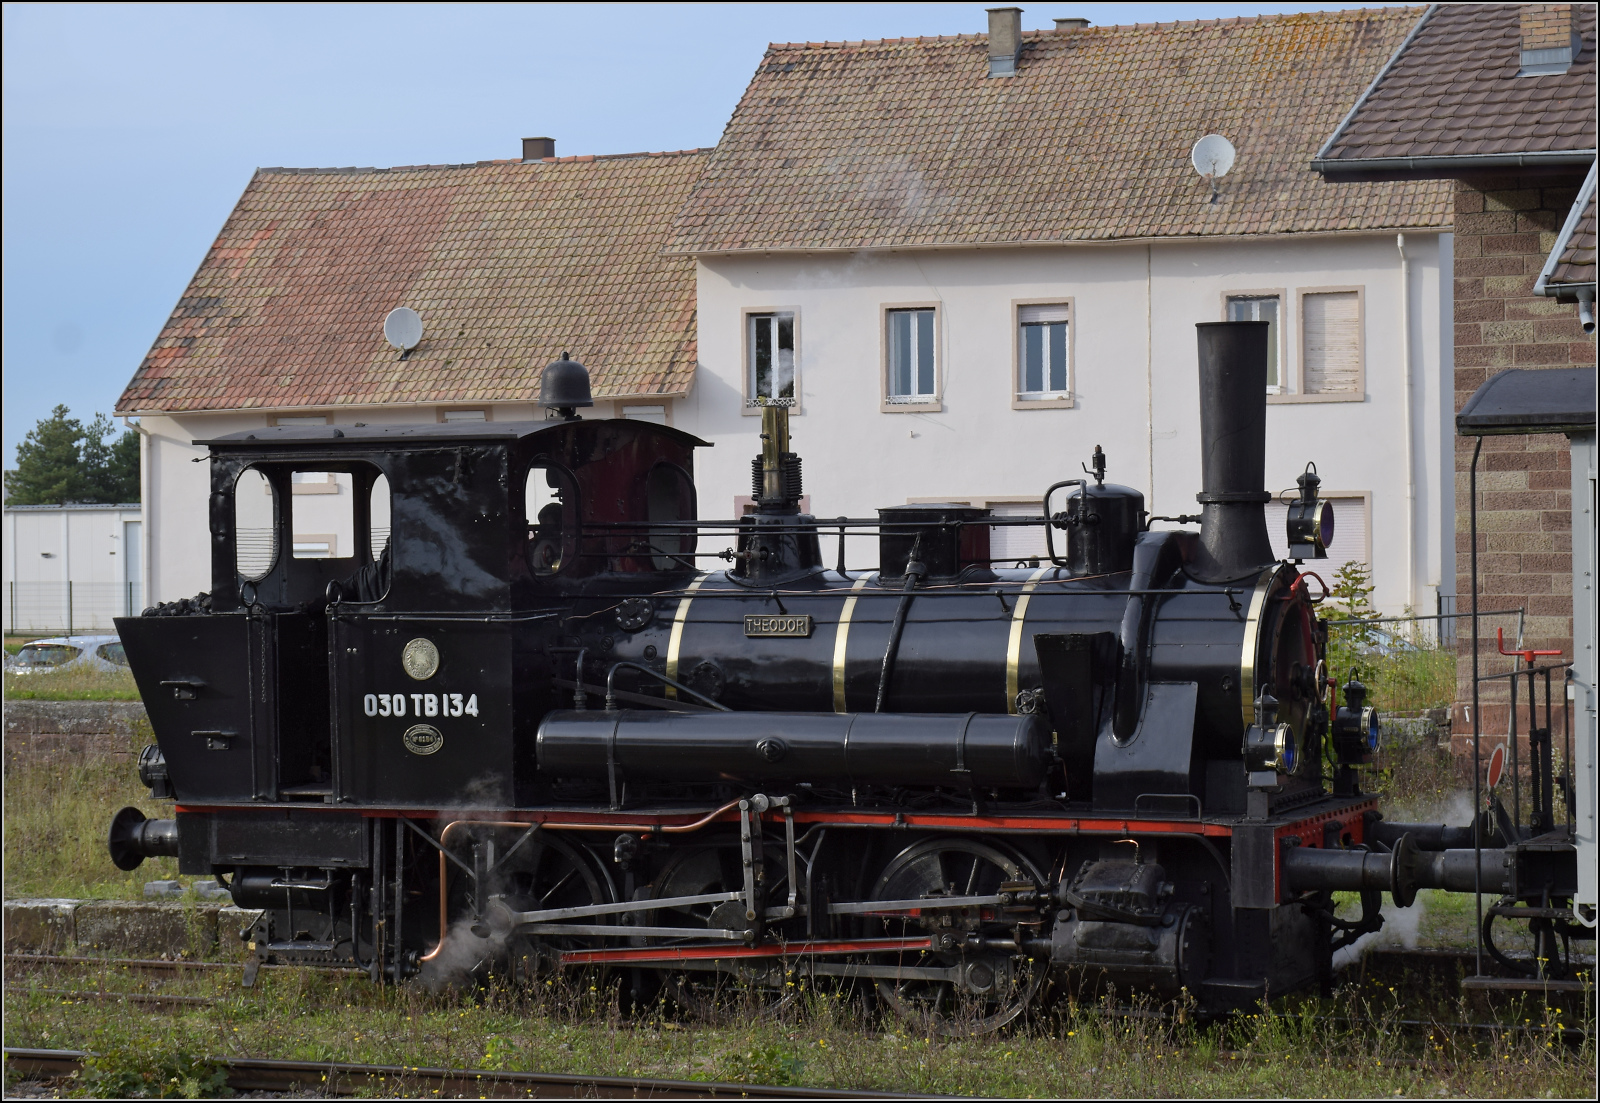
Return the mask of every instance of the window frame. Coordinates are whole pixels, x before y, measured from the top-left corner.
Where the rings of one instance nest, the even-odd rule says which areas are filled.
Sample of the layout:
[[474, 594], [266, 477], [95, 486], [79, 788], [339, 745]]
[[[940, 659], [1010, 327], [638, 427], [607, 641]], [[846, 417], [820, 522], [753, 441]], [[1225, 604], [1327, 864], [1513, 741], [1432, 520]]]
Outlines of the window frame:
[[1229, 321], [1229, 300], [1236, 298], [1256, 298], [1277, 297], [1279, 304], [1278, 340], [1279, 388], [1277, 393], [1267, 391], [1267, 399], [1269, 403], [1295, 399], [1302, 393], [1297, 359], [1290, 356], [1291, 345], [1288, 339], [1290, 294], [1288, 288], [1264, 288], [1224, 289], [1220, 294], [1219, 320]]
[[[880, 365], [880, 413], [918, 413], [939, 412], [943, 411], [944, 351], [943, 305], [938, 301], [883, 303], [879, 305]], [[934, 390], [931, 396], [910, 401], [894, 401], [890, 389], [890, 314], [894, 311], [931, 310], [933, 314], [933, 346]]]
[[[740, 332], [741, 412], [743, 416], [760, 417], [762, 407], [755, 403], [751, 317], [787, 314], [791, 316], [794, 350], [793, 380], [794, 384], [794, 404], [790, 409], [791, 416], [803, 414], [802, 389], [802, 346], [801, 313], [799, 306], [754, 306], [740, 308]], [[670, 406], [668, 402], [668, 425], [672, 424]]]
[[[448, 423], [447, 413], [481, 413], [483, 416], [482, 420], [486, 423], [494, 421], [494, 412], [492, 407], [488, 406], [469, 405], [465, 406], [452, 405], [436, 407], [436, 417], [437, 423]], [[458, 419], [462, 422], [472, 421], [477, 419]]]
[[[1012, 358], [1010, 388], [1010, 403], [1013, 410], [1074, 409], [1078, 405], [1075, 383], [1076, 304], [1073, 295], [1039, 298], [1021, 298], [1011, 300], [1010, 309], [1012, 332]], [[1066, 340], [1067, 398], [1023, 399], [1021, 388], [1023, 351], [1021, 309], [1030, 306], [1066, 306], [1068, 314]]]
[[[1364, 402], [1367, 398], [1366, 321], [1364, 285], [1333, 285], [1295, 288], [1295, 313], [1297, 332], [1296, 392], [1289, 395], [1268, 396], [1268, 403], [1303, 403]], [[1350, 293], [1356, 293], [1357, 313], [1357, 386], [1353, 392], [1329, 392], [1307, 393], [1305, 381], [1305, 346], [1304, 301], [1307, 295]]]
[[614, 402], [614, 418], [620, 420], [630, 420], [649, 421], [644, 418], [629, 419], [626, 412], [628, 409], [641, 408], [653, 408], [658, 407], [662, 409], [664, 421], [658, 424], [673, 425], [672, 400], [663, 396], [659, 401], [649, 401], [644, 398], [619, 399]]

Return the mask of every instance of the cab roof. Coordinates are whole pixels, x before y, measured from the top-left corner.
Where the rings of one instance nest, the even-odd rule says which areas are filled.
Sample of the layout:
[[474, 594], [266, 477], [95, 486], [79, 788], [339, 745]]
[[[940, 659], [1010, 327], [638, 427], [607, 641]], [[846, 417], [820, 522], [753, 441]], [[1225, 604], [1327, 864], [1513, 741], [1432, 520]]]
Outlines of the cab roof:
[[306, 444], [325, 448], [329, 446], [381, 447], [385, 449], [408, 445], [422, 446], [477, 441], [515, 441], [577, 427], [612, 424], [620, 420], [643, 431], [666, 435], [692, 447], [713, 447], [710, 443], [674, 428], [646, 421], [619, 419], [586, 419], [578, 421], [466, 422], [373, 425], [274, 426], [248, 430], [191, 442], [198, 447], [255, 449], [262, 446]]

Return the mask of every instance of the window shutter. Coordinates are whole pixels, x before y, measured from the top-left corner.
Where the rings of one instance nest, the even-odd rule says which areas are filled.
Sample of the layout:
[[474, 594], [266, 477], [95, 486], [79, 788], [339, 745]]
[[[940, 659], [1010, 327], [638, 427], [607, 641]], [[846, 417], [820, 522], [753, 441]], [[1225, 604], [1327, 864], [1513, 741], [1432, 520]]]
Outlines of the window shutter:
[[[1043, 529], [1037, 526], [991, 526], [991, 556], [995, 559], [994, 568], [1001, 569], [1013, 567], [1016, 562], [1045, 556], [1046, 547]], [[1016, 503], [994, 503], [989, 505], [992, 515], [998, 518], [1008, 518], [1040, 515], [1042, 506], [1039, 501]], [[1064, 549], [1065, 533], [1061, 533], [1057, 551]]]
[[1069, 308], [1067, 304], [1040, 305], [1022, 306], [1018, 308], [1019, 324], [1069, 322]]
[[1352, 291], [1308, 294], [1302, 299], [1304, 341], [1305, 389], [1308, 394], [1359, 392], [1361, 382], [1361, 332], [1358, 294]]

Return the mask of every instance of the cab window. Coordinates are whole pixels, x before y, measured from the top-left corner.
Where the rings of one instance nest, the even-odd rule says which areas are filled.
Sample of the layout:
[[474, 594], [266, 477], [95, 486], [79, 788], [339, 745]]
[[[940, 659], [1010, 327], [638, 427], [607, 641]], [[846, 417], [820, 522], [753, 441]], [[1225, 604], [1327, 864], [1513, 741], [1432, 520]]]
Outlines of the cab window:
[[270, 572], [277, 558], [275, 516], [277, 511], [273, 485], [260, 470], [250, 467], [240, 473], [236, 482], [234, 496], [235, 564], [238, 575], [247, 580], [260, 580]]
[[686, 471], [674, 464], [662, 462], [652, 468], [647, 479], [647, 519], [650, 525], [651, 561], [656, 570], [693, 569], [692, 555], [696, 542], [692, 531], [678, 526], [694, 519], [696, 512], [695, 495], [692, 481]]
[[537, 576], [549, 576], [569, 568], [577, 559], [579, 510], [575, 479], [565, 468], [555, 464], [537, 461], [529, 468], [524, 487], [524, 504], [527, 527], [527, 556], [530, 569]]

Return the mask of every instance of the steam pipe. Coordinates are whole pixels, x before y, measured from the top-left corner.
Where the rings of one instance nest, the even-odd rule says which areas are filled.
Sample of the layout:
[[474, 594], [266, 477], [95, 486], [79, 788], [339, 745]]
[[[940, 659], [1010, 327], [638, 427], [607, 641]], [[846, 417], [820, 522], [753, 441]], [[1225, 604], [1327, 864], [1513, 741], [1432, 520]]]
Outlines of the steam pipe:
[[1190, 573], [1200, 582], [1219, 583], [1249, 577], [1276, 560], [1267, 533], [1264, 506], [1271, 496], [1264, 488], [1267, 365], [1270, 322], [1236, 322], [1197, 323], [1202, 451], [1202, 534]]

